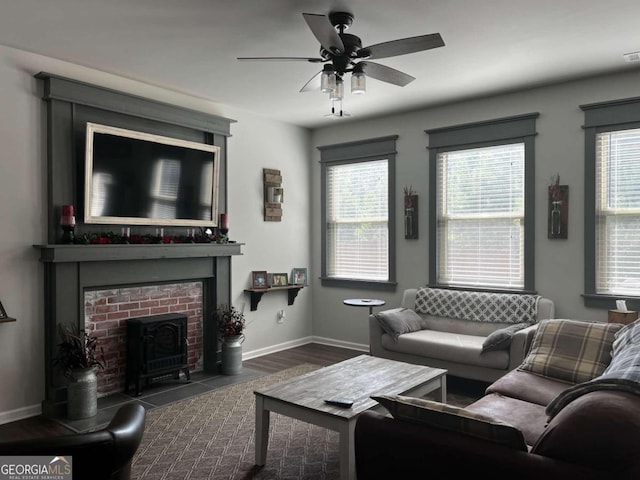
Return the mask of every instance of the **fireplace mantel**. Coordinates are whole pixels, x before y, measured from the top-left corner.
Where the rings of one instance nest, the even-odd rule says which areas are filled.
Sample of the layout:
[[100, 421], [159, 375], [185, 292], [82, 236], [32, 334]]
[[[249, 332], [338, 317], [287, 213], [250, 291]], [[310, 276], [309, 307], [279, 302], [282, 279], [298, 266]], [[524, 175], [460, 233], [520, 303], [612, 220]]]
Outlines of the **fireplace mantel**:
[[126, 286], [196, 281], [203, 281], [203, 367], [206, 372], [217, 372], [219, 365], [217, 330], [213, 314], [218, 304], [229, 304], [231, 296], [231, 258], [241, 254], [242, 243], [212, 244], [184, 244], [72, 245], [56, 244], [34, 245], [40, 252], [40, 258], [45, 270], [45, 387], [46, 398], [43, 402], [43, 414], [59, 415], [66, 406], [66, 386], [59, 373], [53, 370], [52, 361], [56, 351], [58, 325], [66, 322], [84, 329], [84, 291]]
[[197, 244], [134, 244], [72, 245], [61, 244], [33, 245], [41, 251], [40, 261], [57, 263], [68, 262], [115, 261], [124, 260], [132, 260], [192, 258], [201, 258], [225, 256], [240, 255], [242, 243], [211, 244], [207, 243]]

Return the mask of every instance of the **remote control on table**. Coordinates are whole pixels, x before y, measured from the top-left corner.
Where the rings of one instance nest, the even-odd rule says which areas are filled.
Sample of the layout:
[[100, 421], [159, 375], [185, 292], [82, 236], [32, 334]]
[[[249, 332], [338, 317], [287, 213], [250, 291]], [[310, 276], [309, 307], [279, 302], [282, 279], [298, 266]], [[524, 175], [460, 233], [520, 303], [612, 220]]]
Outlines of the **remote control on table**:
[[325, 399], [325, 403], [341, 407], [348, 408], [352, 407], [353, 403], [354, 403], [352, 400], [343, 398], [339, 398], [335, 398]]

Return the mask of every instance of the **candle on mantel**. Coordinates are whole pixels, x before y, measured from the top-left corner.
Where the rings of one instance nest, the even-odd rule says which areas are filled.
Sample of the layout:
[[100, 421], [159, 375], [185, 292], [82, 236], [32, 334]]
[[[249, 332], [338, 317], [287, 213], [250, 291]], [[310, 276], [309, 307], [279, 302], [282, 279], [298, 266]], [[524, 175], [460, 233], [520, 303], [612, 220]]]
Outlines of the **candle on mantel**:
[[226, 213], [221, 213], [220, 216], [220, 228], [223, 229], [227, 229], [229, 228], [228, 221], [228, 214]]
[[62, 208], [61, 225], [66, 226], [75, 226], [75, 222], [74, 209], [73, 205], [63, 205]]

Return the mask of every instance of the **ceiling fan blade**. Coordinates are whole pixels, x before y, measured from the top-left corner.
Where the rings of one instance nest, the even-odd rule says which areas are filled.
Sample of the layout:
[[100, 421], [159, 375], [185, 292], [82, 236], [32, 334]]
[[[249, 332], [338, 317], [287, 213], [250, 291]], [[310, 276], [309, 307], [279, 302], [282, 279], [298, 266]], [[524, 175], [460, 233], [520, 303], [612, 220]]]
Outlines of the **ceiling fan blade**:
[[443, 40], [439, 33], [431, 34], [395, 40], [381, 43], [366, 47], [362, 50], [370, 52], [370, 55], [366, 58], [376, 59], [385, 58], [418, 52], [435, 48], [441, 47], [445, 45]]
[[300, 92], [303, 92], [320, 90], [321, 86], [321, 78], [322, 70], [315, 75], [301, 88]]
[[326, 15], [303, 13], [304, 18], [312, 32], [324, 49], [333, 54], [340, 54], [344, 52], [345, 47], [340, 37]]
[[403, 87], [412, 82], [416, 78], [398, 70], [377, 63], [365, 61], [362, 61], [357, 64], [361, 65], [365, 74], [366, 75], [376, 79], [382, 81]]
[[305, 57], [237, 57], [237, 60], [242, 61], [304, 61], [312, 63], [320, 63], [326, 61], [321, 58]]

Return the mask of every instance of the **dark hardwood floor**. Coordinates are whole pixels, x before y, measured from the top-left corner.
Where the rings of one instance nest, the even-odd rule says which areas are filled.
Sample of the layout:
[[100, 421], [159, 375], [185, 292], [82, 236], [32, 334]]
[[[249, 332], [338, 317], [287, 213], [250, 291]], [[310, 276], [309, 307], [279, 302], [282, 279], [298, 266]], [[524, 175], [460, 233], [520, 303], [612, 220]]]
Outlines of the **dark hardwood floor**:
[[243, 365], [249, 368], [272, 373], [305, 363], [309, 363], [318, 365], [325, 366], [340, 362], [363, 354], [363, 352], [354, 350], [324, 345], [313, 343], [285, 350], [253, 359], [244, 361]]
[[[363, 354], [363, 352], [354, 350], [318, 344], [309, 344], [293, 348], [244, 361], [242, 365], [250, 369], [258, 370], [267, 373], [274, 373], [300, 364], [309, 363], [324, 366], [330, 365]], [[40, 415], [18, 421], [0, 425], [0, 442], [12, 441], [31, 438], [63, 435], [75, 433], [57, 422]], [[460, 393], [472, 397], [479, 397], [486, 387], [485, 383], [447, 377], [448, 391]]]
[[[324, 366], [339, 362], [361, 354], [359, 351], [315, 344], [310, 344], [244, 361], [243, 365], [249, 368], [262, 371], [268, 373], [272, 373], [305, 363], [310, 363]], [[40, 415], [18, 421], [0, 425], [0, 442], [48, 436], [54, 436], [75, 433], [55, 421]]]

